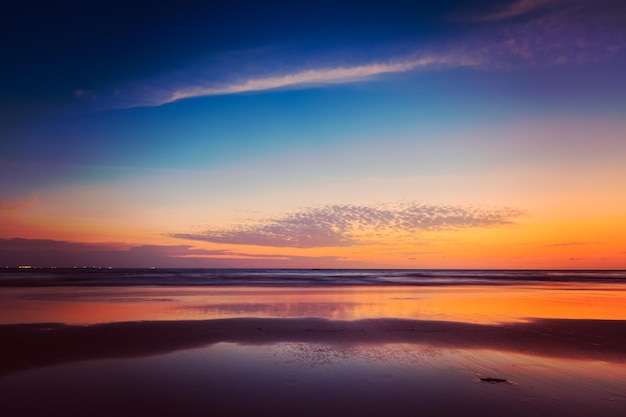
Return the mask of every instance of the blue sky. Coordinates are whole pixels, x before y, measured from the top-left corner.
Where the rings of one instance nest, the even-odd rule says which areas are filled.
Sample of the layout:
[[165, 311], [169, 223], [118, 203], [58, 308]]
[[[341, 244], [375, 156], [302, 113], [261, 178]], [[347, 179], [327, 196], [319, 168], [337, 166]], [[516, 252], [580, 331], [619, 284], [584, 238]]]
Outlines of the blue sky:
[[[112, 243], [126, 250], [148, 245], [207, 251], [194, 265], [213, 266], [212, 254], [227, 250], [231, 264], [260, 255], [278, 258], [326, 266], [565, 266], [570, 258], [585, 257], [588, 266], [602, 266], [600, 251], [612, 267], [623, 263], [624, 242], [596, 235], [602, 227], [622, 225], [626, 106], [626, 7], [617, 0], [487, 0], [483, 1], [262, 2], [93, 2], [69, 5], [26, 2], [10, 5], [2, 17], [4, 62], [1, 74], [0, 193], [2, 239], [48, 240], [70, 245]], [[538, 256], [542, 246], [574, 242], [602, 242], [604, 246], [591, 254]], [[440, 228], [401, 226], [400, 218], [413, 225], [438, 212]], [[419, 252], [424, 245], [434, 246], [424, 257], [393, 257], [392, 252]], [[497, 239], [511, 242], [508, 252], [488, 257]], [[154, 255], [164, 263], [188, 260], [177, 248], [172, 256]], [[461, 254], [463, 245], [483, 248], [470, 259]], [[463, 213], [464, 221], [449, 217], [451, 213]], [[301, 226], [284, 228], [296, 218]]]

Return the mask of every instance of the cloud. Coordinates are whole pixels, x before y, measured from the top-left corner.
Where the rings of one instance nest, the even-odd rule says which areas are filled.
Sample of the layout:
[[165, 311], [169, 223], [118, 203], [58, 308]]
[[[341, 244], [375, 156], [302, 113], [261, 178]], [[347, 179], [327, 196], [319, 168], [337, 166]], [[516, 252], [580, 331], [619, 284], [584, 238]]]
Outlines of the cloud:
[[616, 0], [600, 0], [593, 2], [582, 0], [520, 0], [508, 4], [503, 8], [461, 19], [467, 21], [481, 24], [469, 38], [465, 47], [470, 50], [490, 69], [559, 66], [575, 63], [585, 63], [604, 62], [623, 58], [623, 47], [626, 42], [626, 8]]
[[244, 257], [248, 256], [252, 257], [258, 255], [251, 255], [224, 250], [210, 250], [194, 248], [189, 245], [131, 245], [120, 243], [92, 243], [60, 241], [47, 239], [35, 239], [14, 238], [10, 239], [0, 239], [0, 251], [14, 255], [20, 253], [49, 253], [52, 257], [62, 254], [73, 254], [80, 257], [86, 254], [105, 255], [117, 255], [136, 259], [165, 258], [200, 257], [240, 256]]
[[549, 244], [545, 245], [545, 247], [562, 247], [579, 246], [592, 245], [599, 244], [602, 242], [565, 242], [561, 243], [557, 243]]
[[37, 195], [30, 198], [30, 199], [22, 201], [16, 201], [10, 202], [4, 199], [0, 199], [0, 211], [4, 211], [15, 210], [23, 209], [31, 206], [37, 204], [39, 200]]
[[[141, 82], [103, 94], [79, 90], [74, 91], [74, 95], [78, 98], [90, 97], [93, 105], [100, 109], [144, 107], [160, 106], [182, 100], [192, 98], [238, 94], [249, 92], [258, 92], [290, 88], [311, 88], [368, 81], [381, 76], [425, 69], [450, 68], [479, 65], [477, 58], [462, 52], [448, 51], [444, 54], [428, 53], [414, 53], [393, 59], [339, 66], [311, 66], [279, 72], [260, 68], [253, 74], [238, 74], [238, 69], [234, 67], [227, 70], [230, 80], [220, 80], [220, 75], [201, 67], [197, 67], [148, 82]], [[252, 56], [247, 59], [256, 58]]]
[[94, 91], [81, 89], [78, 89], [74, 90], [73, 94], [76, 99], [85, 100], [92, 100], [96, 99], [96, 95]]
[[[452, 59], [448, 57], [427, 56], [417, 59], [409, 60], [330, 68], [323, 68], [311, 69], [274, 76], [266, 77], [253, 77], [228, 84], [212, 86], [197, 86], [178, 90], [174, 92], [160, 104], [164, 104], [183, 99], [196, 97], [233, 94], [248, 92], [269, 90], [281, 88], [320, 84], [348, 83], [365, 80], [377, 75], [384, 74], [399, 73], [432, 66], [450, 64]], [[470, 61], [456, 61], [455, 65], [471, 65]]]
[[413, 234], [426, 231], [435, 231], [498, 226], [511, 223], [512, 219], [522, 215], [523, 211], [512, 209], [480, 209], [469, 206], [433, 205], [413, 203], [404, 203], [397, 205], [365, 206], [361, 205], [329, 205], [318, 208], [308, 208], [276, 218], [271, 218], [249, 224], [241, 224], [222, 229], [212, 229], [199, 233], [177, 233], [170, 236], [180, 238], [227, 244], [304, 248], [357, 246], [364, 243], [363, 239], [380, 237], [386, 233], [398, 233]]
[[296, 256], [277, 254], [253, 254], [220, 249], [212, 250], [197, 248], [187, 245], [131, 245], [120, 243], [93, 243], [58, 241], [57, 240], [12, 238], [13, 239], [0, 239], [0, 266], [16, 267], [20, 265], [30, 265], [36, 267], [84, 267], [145, 268], [149, 267], [170, 268], [230, 268], [234, 267], [247, 268], [309, 268], [313, 266], [325, 267], [352, 268], [364, 267], [368, 266], [359, 262], [349, 262], [338, 256]]
[[491, 13], [474, 18], [473, 20], [480, 21], [494, 21], [512, 18], [524, 15], [537, 10], [545, 6], [557, 3], [562, 3], [562, 0], [519, 0], [505, 6], [499, 10]]
[[605, 25], [610, 25], [614, 24], [623, 25], [626, 19], [626, 11], [622, 0], [597, 0], [593, 1], [585, 0], [517, 0], [504, 5], [500, 2], [495, 2], [496, 8], [489, 12], [470, 16], [465, 20], [480, 22], [492, 22], [496, 23], [501, 21], [505, 23], [510, 19], [531, 20], [559, 17], [580, 24], [584, 22]]
[[[190, 98], [228, 95], [290, 88], [294, 89], [317, 88], [333, 85], [369, 81], [391, 75], [421, 70], [428, 71], [468, 67], [486, 70], [496, 70], [537, 66], [562, 65], [578, 62], [593, 62], [607, 59], [624, 53], [626, 14], [620, 0], [600, 0], [596, 2], [581, 0], [518, 0], [488, 11], [451, 20], [450, 25], [459, 24], [457, 37], [449, 36], [433, 42], [403, 48], [403, 53], [391, 57], [369, 56], [368, 60], [352, 61], [343, 65], [328, 65], [329, 59], [336, 51], [323, 55], [307, 57], [307, 62], [282, 58], [278, 47], [232, 54], [237, 58], [209, 56], [210, 62], [171, 72], [150, 80], [132, 83], [124, 88], [120, 86], [106, 94], [77, 89], [74, 93], [86, 105], [88, 100], [93, 106], [107, 108], [128, 108], [144, 106], [159, 106]], [[393, 45], [387, 45], [392, 49], [398, 49]]]

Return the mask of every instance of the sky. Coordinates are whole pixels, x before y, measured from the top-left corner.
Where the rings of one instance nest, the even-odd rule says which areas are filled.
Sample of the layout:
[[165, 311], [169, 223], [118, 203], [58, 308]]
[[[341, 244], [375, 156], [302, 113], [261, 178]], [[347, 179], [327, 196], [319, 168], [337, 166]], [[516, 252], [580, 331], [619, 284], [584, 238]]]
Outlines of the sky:
[[111, 1], [103, 2], [14, 2], [0, 12], [0, 266], [83, 267], [441, 268], [626, 269], [626, 5], [622, 0], [332, 1]]

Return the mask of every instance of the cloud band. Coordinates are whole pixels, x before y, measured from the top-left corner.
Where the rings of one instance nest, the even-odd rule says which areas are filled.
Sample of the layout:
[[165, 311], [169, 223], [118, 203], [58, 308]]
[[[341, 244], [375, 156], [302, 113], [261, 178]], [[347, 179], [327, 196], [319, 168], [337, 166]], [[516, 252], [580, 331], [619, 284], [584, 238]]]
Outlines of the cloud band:
[[306, 248], [355, 246], [363, 243], [360, 236], [385, 232], [406, 233], [498, 226], [509, 223], [515, 218], [521, 216], [524, 212], [514, 209], [482, 209], [471, 207], [409, 203], [405, 203], [395, 206], [329, 205], [318, 208], [309, 208], [279, 217], [267, 219], [250, 224], [241, 224], [222, 229], [210, 229], [200, 233], [173, 233], [171, 237], [228, 244]]

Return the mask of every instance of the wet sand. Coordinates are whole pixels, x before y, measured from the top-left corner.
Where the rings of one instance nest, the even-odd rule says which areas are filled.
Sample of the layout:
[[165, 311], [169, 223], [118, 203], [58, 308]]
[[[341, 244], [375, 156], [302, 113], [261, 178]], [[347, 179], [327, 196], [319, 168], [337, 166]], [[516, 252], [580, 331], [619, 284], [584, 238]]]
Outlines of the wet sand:
[[59, 324], [28, 324], [0, 326], [0, 340], [11, 341], [0, 345], [0, 357], [4, 358], [0, 366], [0, 375], [20, 370], [78, 361], [108, 358], [125, 358], [160, 354], [223, 342], [260, 345], [281, 342], [297, 342], [333, 344], [368, 344], [407, 343], [459, 349], [487, 349], [551, 357], [618, 362], [626, 362], [626, 321], [595, 320], [540, 319], [524, 323], [489, 325], [455, 322], [390, 319], [374, 319], [350, 321], [337, 321], [313, 318], [295, 319], [280, 319], [248, 318], [193, 321], [167, 321], [110, 323], [85, 326], [75, 326]]
[[621, 416], [626, 405], [626, 321], [587, 320], [538, 320], [526, 323], [491, 325], [452, 322], [382, 319], [339, 321], [312, 318], [298, 319], [266, 319], [251, 318], [195, 321], [132, 322], [74, 326], [55, 324], [0, 325], [1, 387], [3, 408], [12, 416], [208, 415], [215, 416], [400, 416], [429, 415], [452, 416], [494, 415], [523, 416], [552, 415], [585, 416], [592, 415]]
[[391, 318], [448, 321], [488, 324], [525, 321], [528, 317], [548, 319], [595, 319], [626, 320], [626, 284], [543, 283], [535, 285], [471, 286], [393, 287], [281, 287], [160, 287], [65, 287], [3, 288], [0, 292], [0, 324], [45, 323], [87, 324], [134, 321], [179, 321], [255, 317], [278, 318], [297, 318], [316, 317], [334, 320], [349, 320]]
[[4, 414], [12, 416], [227, 416], [459, 416], [621, 416], [626, 406], [626, 326], [622, 304], [626, 294], [621, 287], [596, 286], [583, 290], [576, 286], [553, 286], [545, 287], [470, 288], [268, 289], [112, 288], [9, 289], [0, 296], [0, 360], [0, 402]]

